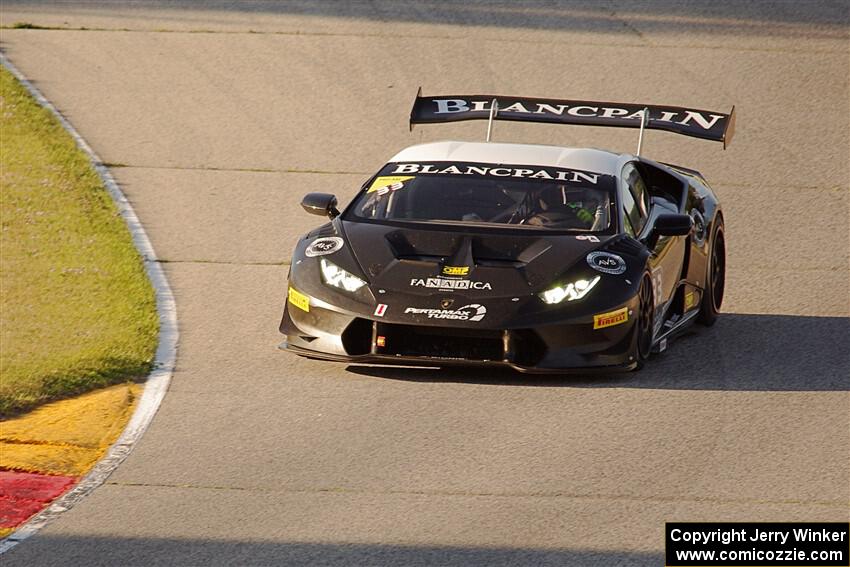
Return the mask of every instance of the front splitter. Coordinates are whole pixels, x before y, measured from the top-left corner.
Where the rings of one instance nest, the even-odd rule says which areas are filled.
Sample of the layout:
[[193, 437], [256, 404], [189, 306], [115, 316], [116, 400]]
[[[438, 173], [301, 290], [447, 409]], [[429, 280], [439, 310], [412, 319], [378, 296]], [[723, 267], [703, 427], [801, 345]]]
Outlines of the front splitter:
[[343, 355], [320, 352], [302, 348], [283, 341], [278, 348], [304, 357], [339, 362], [346, 362], [356, 364], [395, 366], [401, 365], [408, 366], [442, 367], [446, 366], [457, 367], [489, 367], [510, 368], [521, 373], [532, 374], [567, 375], [592, 375], [628, 372], [635, 369], [637, 364], [633, 362], [623, 365], [561, 368], [547, 368], [523, 366], [509, 361], [501, 360], [484, 360], [437, 357], [394, 355]]

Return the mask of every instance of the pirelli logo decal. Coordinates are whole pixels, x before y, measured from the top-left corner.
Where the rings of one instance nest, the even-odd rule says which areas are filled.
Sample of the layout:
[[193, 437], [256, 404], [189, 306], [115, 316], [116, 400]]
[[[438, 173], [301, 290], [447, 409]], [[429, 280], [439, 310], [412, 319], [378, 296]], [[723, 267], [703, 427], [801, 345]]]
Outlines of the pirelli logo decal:
[[289, 287], [288, 294], [288, 301], [294, 306], [306, 312], [310, 312], [310, 300], [308, 296], [299, 292], [292, 287]]
[[442, 269], [442, 275], [447, 276], [467, 276], [470, 270], [469, 266], [444, 266]]
[[594, 329], [600, 329], [618, 325], [628, 321], [628, 308], [624, 307], [615, 311], [594, 315]]

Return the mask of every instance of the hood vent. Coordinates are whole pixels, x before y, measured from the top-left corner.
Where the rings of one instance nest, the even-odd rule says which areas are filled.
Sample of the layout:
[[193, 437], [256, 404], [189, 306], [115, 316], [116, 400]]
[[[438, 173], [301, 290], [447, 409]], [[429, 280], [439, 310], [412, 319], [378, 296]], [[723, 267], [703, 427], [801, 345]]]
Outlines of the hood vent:
[[645, 249], [644, 245], [630, 237], [623, 235], [609, 241], [602, 249], [616, 254], [636, 256], [641, 254]]

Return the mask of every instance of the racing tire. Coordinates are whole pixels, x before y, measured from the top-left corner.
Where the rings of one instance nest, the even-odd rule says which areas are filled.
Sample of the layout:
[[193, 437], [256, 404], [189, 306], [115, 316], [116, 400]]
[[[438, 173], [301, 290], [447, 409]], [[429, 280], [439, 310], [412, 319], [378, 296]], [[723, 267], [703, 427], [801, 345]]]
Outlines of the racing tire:
[[724, 227], [722, 217], [718, 217], [715, 222], [711, 242], [711, 250], [707, 267], [706, 284], [701, 303], [697, 321], [705, 326], [712, 326], [717, 320], [722, 303], [725, 289], [725, 276], [726, 252]]
[[643, 276], [638, 292], [638, 297], [639, 301], [636, 325], [636, 334], [634, 356], [636, 363], [635, 371], [641, 369], [652, 354], [654, 321], [654, 311], [653, 288], [651, 279], [648, 273]]

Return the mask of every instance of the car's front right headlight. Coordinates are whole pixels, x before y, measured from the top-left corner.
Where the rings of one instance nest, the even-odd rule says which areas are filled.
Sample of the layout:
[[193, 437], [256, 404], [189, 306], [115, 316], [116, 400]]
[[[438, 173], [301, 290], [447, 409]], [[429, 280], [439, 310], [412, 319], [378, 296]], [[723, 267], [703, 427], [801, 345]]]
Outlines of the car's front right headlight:
[[573, 301], [581, 299], [587, 295], [594, 286], [598, 283], [601, 277], [597, 276], [590, 280], [584, 279], [580, 279], [562, 286], [554, 287], [539, 294], [539, 296], [546, 304], [558, 304], [565, 300], [569, 301]]
[[357, 291], [367, 283], [365, 281], [323, 258], [320, 261], [321, 272], [324, 283], [330, 286], [340, 288], [352, 293]]

